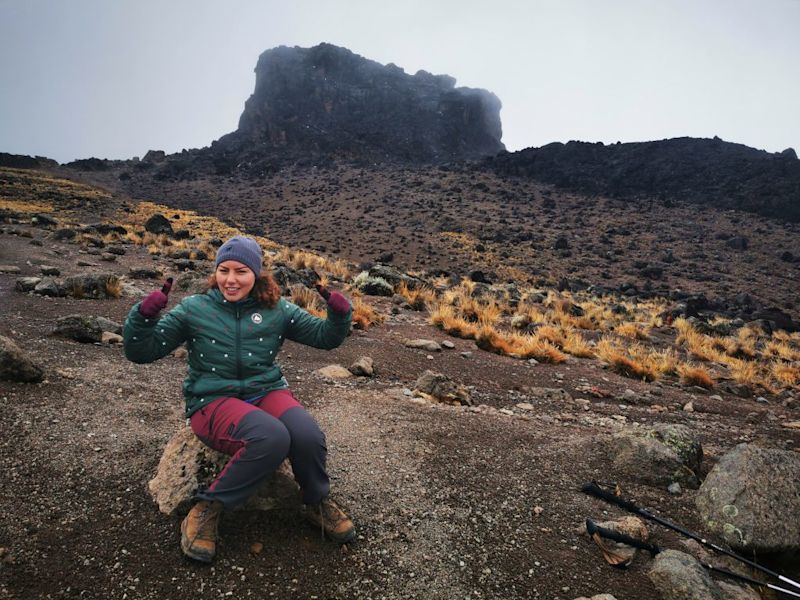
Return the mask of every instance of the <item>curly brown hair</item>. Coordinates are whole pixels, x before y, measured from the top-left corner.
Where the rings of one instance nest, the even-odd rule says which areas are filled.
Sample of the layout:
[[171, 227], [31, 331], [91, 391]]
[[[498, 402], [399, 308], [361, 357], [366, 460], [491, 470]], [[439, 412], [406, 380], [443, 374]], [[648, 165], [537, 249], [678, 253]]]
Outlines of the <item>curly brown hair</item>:
[[[267, 308], [274, 308], [281, 297], [281, 290], [270, 271], [262, 270], [259, 276], [256, 277], [254, 286], [250, 293], [256, 300], [258, 304]], [[215, 272], [212, 272], [207, 281], [207, 289], [214, 289], [218, 288]]]

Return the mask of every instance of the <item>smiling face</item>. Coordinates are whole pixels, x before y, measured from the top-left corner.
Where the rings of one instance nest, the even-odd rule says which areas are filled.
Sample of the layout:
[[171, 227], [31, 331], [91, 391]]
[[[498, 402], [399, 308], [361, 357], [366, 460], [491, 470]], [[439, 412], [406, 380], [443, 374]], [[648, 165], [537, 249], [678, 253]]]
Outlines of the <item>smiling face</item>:
[[246, 265], [234, 260], [229, 260], [219, 264], [215, 272], [216, 283], [226, 300], [233, 302], [241, 300], [247, 297], [254, 286], [256, 278], [255, 274]]

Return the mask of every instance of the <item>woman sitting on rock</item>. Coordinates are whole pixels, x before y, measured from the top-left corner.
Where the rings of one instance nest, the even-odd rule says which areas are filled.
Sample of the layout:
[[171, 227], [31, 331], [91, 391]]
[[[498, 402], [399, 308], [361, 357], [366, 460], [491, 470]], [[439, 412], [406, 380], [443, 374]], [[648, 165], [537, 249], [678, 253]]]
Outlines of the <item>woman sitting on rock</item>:
[[280, 289], [269, 272], [262, 270], [262, 251], [254, 239], [236, 235], [219, 247], [207, 293], [186, 297], [174, 309], [159, 318], [159, 313], [166, 307], [171, 278], [160, 291], [154, 291], [131, 309], [124, 326], [124, 347], [126, 358], [137, 363], [149, 363], [164, 357], [185, 342], [188, 352], [188, 374], [183, 385], [187, 415], [194, 433], [209, 447], [232, 456], [209, 488], [197, 492], [197, 502], [181, 524], [181, 548], [188, 557], [209, 563], [215, 555], [218, 523], [223, 510], [231, 510], [243, 504], [288, 456], [301, 489], [307, 517], [333, 540], [346, 544], [356, 536], [353, 522], [329, 496], [329, 478], [325, 469], [327, 450], [324, 435], [318, 425], [294, 397], [275, 360], [284, 338], [325, 350], [338, 347], [348, 334], [351, 320], [351, 305], [343, 295], [317, 287], [329, 306], [326, 321], [281, 298]]

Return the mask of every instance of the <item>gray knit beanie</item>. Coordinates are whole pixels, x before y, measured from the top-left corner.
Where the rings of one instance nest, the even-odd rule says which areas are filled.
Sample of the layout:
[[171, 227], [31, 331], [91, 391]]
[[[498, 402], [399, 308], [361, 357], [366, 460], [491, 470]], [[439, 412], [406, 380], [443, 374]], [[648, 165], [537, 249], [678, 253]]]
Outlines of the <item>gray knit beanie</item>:
[[251, 238], [240, 236], [235, 236], [224, 243], [217, 251], [215, 262], [215, 269], [221, 263], [230, 260], [237, 261], [247, 266], [257, 277], [261, 274], [262, 258], [262, 250], [256, 241]]

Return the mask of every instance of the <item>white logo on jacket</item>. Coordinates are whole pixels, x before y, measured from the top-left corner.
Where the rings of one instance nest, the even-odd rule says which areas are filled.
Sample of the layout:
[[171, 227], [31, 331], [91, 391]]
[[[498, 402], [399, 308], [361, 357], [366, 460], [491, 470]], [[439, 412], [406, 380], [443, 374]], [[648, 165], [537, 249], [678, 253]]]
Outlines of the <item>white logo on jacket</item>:
[[258, 313], [253, 313], [251, 316], [251, 320], [256, 324], [260, 324], [262, 321], [262, 315]]

